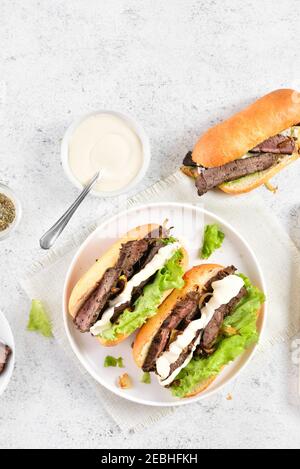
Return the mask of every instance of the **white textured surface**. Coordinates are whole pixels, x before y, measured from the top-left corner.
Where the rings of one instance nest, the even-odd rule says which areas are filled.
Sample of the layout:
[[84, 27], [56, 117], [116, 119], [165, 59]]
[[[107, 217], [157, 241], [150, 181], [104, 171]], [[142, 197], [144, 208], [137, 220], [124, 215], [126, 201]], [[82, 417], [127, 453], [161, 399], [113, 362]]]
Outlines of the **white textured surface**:
[[[55, 0], [27, 1], [2, 0], [0, 23], [1, 56], [0, 61], [0, 178], [18, 192], [24, 207], [23, 220], [15, 236], [0, 244], [1, 264], [0, 274], [1, 296], [0, 303], [12, 325], [17, 345], [17, 365], [13, 380], [0, 402], [0, 447], [204, 447], [300, 447], [299, 429], [300, 407], [293, 405], [294, 397], [290, 389], [296, 377], [289, 356], [289, 345], [276, 345], [268, 353], [256, 357], [234, 387], [204, 402], [178, 410], [174, 415], [140, 434], [121, 434], [97, 402], [93, 391], [54, 343], [25, 331], [29, 304], [16, 282], [39, 255], [38, 237], [75, 197], [77, 191], [68, 183], [61, 169], [59, 151], [60, 139], [71, 120], [85, 112], [104, 107], [124, 110], [141, 121], [151, 137], [153, 153], [151, 166], [140, 190], [176, 169], [183, 155], [193, 144], [198, 134], [208, 126], [265, 92], [281, 86], [300, 87], [300, 68], [297, 48], [300, 38], [300, 9], [297, 1], [194, 1], [150, 2], [130, 1], [76, 0], [72, 2]], [[262, 189], [266, 202], [277, 215], [300, 247], [300, 165], [296, 163], [276, 178], [280, 189], [276, 196]], [[67, 229], [68, 234], [94, 218], [102, 201], [89, 198]], [[232, 392], [233, 400], [225, 400], [228, 392]]]

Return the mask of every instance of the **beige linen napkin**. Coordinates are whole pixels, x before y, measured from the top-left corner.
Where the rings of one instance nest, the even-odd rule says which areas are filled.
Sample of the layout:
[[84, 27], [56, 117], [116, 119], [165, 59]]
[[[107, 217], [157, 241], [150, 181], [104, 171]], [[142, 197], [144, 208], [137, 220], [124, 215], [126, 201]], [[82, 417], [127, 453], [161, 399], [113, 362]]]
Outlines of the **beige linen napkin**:
[[[233, 225], [245, 238], [254, 250], [261, 265], [267, 283], [268, 301], [268, 317], [264, 335], [260, 346], [288, 339], [295, 335], [299, 327], [300, 291], [295, 284], [299, 277], [299, 253], [283, 228], [265, 205], [262, 198], [254, 193], [236, 197], [229, 197], [221, 193], [212, 192], [201, 198], [197, 196], [193, 183], [179, 171], [162, 181], [161, 181], [127, 201], [127, 207], [148, 203], [168, 201], [190, 203], [202, 206], [220, 216]], [[111, 393], [93, 380], [82, 367], [72, 351], [65, 334], [62, 318], [62, 291], [66, 273], [74, 253], [86, 237], [97, 225], [97, 223], [80, 234], [71, 238], [60, 250], [53, 249], [48, 256], [35, 264], [26, 278], [21, 281], [21, 285], [31, 299], [38, 298], [46, 305], [53, 322], [55, 338], [69, 356], [77, 365], [86, 378], [95, 386], [101, 403], [123, 431], [131, 429], [137, 430], [147, 426], [173, 411], [172, 407], [167, 408], [149, 407], [129, 402]], [[99, 220], [99, 225], [105, 219], [105, 212]]]

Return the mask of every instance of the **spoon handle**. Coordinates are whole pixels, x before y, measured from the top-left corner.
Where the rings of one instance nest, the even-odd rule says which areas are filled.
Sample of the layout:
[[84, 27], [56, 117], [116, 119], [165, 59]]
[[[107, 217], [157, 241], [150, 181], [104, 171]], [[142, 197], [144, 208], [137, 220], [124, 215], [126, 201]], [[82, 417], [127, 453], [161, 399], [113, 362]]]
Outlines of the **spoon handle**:
[[42, 236], [40, 240], [40, 244], [41, 248], [46, 250], [51, 248], [57, 239], [65, 228], [75, 212], [79, 206], [88, 194], [93, 187], [97, 181], [100, 173], [98, 171], [84, 188], [78, 197], [74, 202], [58, 221]]

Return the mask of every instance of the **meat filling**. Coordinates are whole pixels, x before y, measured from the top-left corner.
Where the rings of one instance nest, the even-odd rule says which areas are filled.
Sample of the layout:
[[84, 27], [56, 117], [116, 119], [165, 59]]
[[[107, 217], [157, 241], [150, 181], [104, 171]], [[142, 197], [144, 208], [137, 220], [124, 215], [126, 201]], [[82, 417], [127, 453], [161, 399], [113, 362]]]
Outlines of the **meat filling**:
[[1, 342], [0, 343], [0, 376], [4, 371], [6, 366], [9, 358], [12, 352], [11, 348]]
[[236, 160], [221, 166], [205, 169], [199, 174], [196, 180], [196, 186], [198, 191], [198, 195], [201, 196], [210, 190], [225, 182], [233, 181], [249, 174], [252, 174], [258, 171], [263, 171], [275, 165], [280, 158], [281, 154], [267, 153], [256, 156]]
[[173, 363], [172, 363], [170, 367], [170, 371], [169, 375], [170, 375], [178, 368], [182, 365], [183, 365], [186, 360], [193, 350], [196, 342], [201, 332], [202, 331], [198, 330], [194, 338], [190, 344], [184, 349], [182, 351], [178, 359]]
[[[129, 241], [121, 246], [118, 260], [115, 266], [106, 270], [101, 280], [95, 289], [83, 305], [77, 314], [74, 321], [77, 328], [82, 332], [88, 332], [101, 315], [109, 301], [118, 294], [119, 294], [124, 286], [120, 286], [120, 277], [123, 276], [128, 280], [132, 278], [134, 274], [144, 268], [147, 263], [150, 262], [155, 255], [164, 244], [164, 240], [160, 238], [152, 239], [155, 234], [162, 234], [167, 232], [163, 229], [152, 232], [146, 237], [139, 240]], [[116, 321], [120, 314], [131, 304], [124, 304], [115, 309], [114, 320]], [[140, 293], [147, 282], [143, 282], [143, 285], [135, 288], [133, 299], [137, 297], [137, 293]]]
[[186, 155], [183, 160], [183, 165], [186, 166], [191, 166], [196, 167], [198, 166], [197, 163], [194, 162], [192, 158], [192, 153], [190, 150]]
[[82, 332], [87, 332], [90, 328], [97, 320], [102, 310], [112, 295], [111, 291], [113, 287], [117, 284], [118, 279], [120, 275], [120, 271], [116, 268], [111, 268], [106, 270], [98, 286], [83, 305], [77, 314], [75, 318], [74, 323], [78, 329]]
[[197, 349], [197, 353], [202, 353], [209, 354], [213, 353], [215, 344], [219, 334], [222, 325], [225, 318], [230, 315], [236, 305], [237, 305], [241, 298], [247, 294], [247, 290], [244, 286], [240, 291], [238, 295], [234, 298], [227, 304], [220, 306], [215, 312], [213, 317], [204, 330], [201, 338], [201, 342]]
[[217, 339], [219, 335], [221, 327], [225, 317], [231, 314], [234, 308], [242, 297], [246, 294], [246, 290], [243, 286], [238, 295], [234, 298], [227, 304], [222, 306], [216, 310], [213, 317], [203, 331], [198, 330], [194, 338], [190, 344], [182, 351], [179, 357], [175, 362], [171, 364], [169, 376], [170, 375], [183, 364], [190, 355], [194, 348], [196, 342], [202, 331], [201, 341], [194, 352], [194, 353], [198, 355], [203, 354], [208, 355], [214, 352], [214, 346]]
[[[169, 315], [164, 321], [154, 337], [149, 348], [143, 367], [143, 371], [156, 371], [156, 361], [163, 352], [168, 349], [172, 331], [179, 333], [185, 329], [191, 321], [200, 317], [199, 301], [200, 295], [198, 291], [192, 291], [178, 301]], [[211, 320], [203, 331], [199, 331], [191, 343], [184, 349], [175, 363], [171, 365], [170, 374], [185, 362], [186, 358], [189, 356], [200, 333], [202, 334], [201, 341], [196, 351], [199, 354], [204, 354], [212, 353], [223, 322], [224, 318], [230, 314], [239, 301], [246, 293], [246, 289], [243, 287], [235, 298], [234, 298], [227, 304], [220, 306], [215, 312]], [[208, 292], [213, 292], [212, 283], [235, 273], [236, 269], [234, 266], [229, 266], [217, 272], [205, 285], [204, 290]]]
[[198, 306], [199, 296], [198, 292], [190, 292], [183, 298], [177, 302], [169, 316], [164, 321], [152, 341], [146, 358], [143, 365], [143, 371], [155, 371], [156, 367], [156, 361], [168, 344], [171, 332], [176, 329], [182, 320], [187, 316], [197, 312]]
[[[154, 279], [154, 276], [151, 277], [140, 283], [141, 284], [133, 288], [132, 294], [130, 302], [123, 303], [122, 305], [115, 307], [113, 317], [112, 315], [111, 322], [113, 323], [117, 322], [118, 319], [125, 309], [132, 307], [137, 299], [142, 293], [144, 287]], [[148, 249], [146, 253], [143, 257], [139, 262], [139, 269], [137, 270], [142, 270], [154, 257], [158, 253], [160, 248], [164, 246], [164, 240], [161, 238], [153, 239], [151, 233], [149, 237], [146, 238], [148, 242]]]
[[279, 134], [269, 138], [251, 150], [251, 152], [256, 153], [264, 153], [287, 154], [292, 154], [295, 150], [296, 146], [295, 141], [292, 137], [289, 137]]

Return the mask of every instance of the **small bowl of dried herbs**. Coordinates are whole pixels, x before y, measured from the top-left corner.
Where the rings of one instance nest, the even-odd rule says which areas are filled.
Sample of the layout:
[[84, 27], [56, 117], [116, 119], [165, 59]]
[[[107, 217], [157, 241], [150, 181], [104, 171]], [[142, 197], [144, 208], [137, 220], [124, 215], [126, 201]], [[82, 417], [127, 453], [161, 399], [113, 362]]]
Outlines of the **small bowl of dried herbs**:
[[10, 188], [5, 185], [0, 183], [0, 241], [9, 236], [16, 228], [21, 218], [21, 206], [19, 201], [14, 193]]

